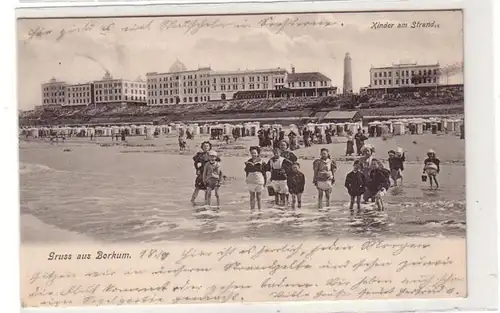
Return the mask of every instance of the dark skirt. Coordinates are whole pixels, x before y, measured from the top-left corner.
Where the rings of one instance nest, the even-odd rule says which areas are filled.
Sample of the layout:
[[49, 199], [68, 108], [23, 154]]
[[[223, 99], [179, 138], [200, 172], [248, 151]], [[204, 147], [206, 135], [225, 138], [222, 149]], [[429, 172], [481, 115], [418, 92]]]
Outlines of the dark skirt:
[[202, 174], [199, 175], [198, 174], [195, 180], [195, 188], [202, 190], [206, 190], [206, 186], [203, 180]]
[[346, 154], [353, 154], [354, 152], [354, 145], [353, 141], [347, 141], [346, 152]]

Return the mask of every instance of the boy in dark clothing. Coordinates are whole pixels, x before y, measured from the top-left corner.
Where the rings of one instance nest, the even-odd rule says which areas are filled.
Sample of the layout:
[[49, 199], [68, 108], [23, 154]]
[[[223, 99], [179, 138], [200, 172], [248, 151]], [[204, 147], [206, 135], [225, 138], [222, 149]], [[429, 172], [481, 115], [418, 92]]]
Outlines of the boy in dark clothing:
[[356, 201], [357, 207], [357, 213], [359, 214], [361, 211], [360, 203], [361, 199], [361, 195], [365, 192], [366, 182], [363, 174], [360, 170], [360, 161], [356, 160], [353, 165], [353, 170], [346, 175], [345, 186], [351, 198], [350, 203], [350, 210], [351, 216], [353, 213], [354, 201]]
[[388, 151], [389, 159], [390, 176], [394, 182], [394, 186], [398, 186], [397, 180], [401, 178], [401, 186], [403, 182], [402, 170], [403, 172], [404, 170], [404, 164], [405, 158], [404, 153], [400, 152], [401, 153], [395, 153], [397, 152], [393, 150], [389, 150], [391, 151]]
[[374, 198], [378, 211], [384, 211], [384, 204], [382, 199], [385, 195], [390, 186], [390, 173], [387, 169], [383, 168], [374, 168], [370, 173], [370, 181], [368, 184], [368, 188], [371, 194], [375, 195]]
[[292, 169], [289, 174], [287, 178], [287, 185], [290, 193], [292, 197], [292, 209], [295, 209], [295, 205], [297, 202], [297, 206], [300, 210], [301, 206], [301, 198], [304, 191], [305, 183], [305, 178], [304, 174], [300, 171], [300, 167], [299, 163], [295, 162], [292, 165]]

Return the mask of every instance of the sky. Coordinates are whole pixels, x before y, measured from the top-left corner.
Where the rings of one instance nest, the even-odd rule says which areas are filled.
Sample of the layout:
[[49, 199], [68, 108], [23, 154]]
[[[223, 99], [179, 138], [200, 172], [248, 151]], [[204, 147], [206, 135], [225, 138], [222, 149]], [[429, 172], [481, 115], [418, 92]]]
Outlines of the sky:
[[[71, 83], [78, 83], [101, 79], [107, 69], [114, 78], [135, 79], [139, 77], [145, 78], [146, 72], [167, 72], [176, 59], [185, 64], [188, 69], [195, 69], [202, 66], [211, 66], [213, 70], [225, 70], [275, 68], [280, 67], [290, 70], [293, 64], [298, 72], [319, 71], [332, 79], [332, 84], [342, 89], [343, 73], [343, 60], [346, 52], [350, 53], [352, 59], [353, 87], [355, 91], [369, 84], [369, 71], [371, 67], [389, 66], [394, 63], [405, 62], [416, 62], [420, 64], [439, 63], [443, 66], [463, 62], [463, 32], [462, 11], [423, 11], [415, 12], [322, 13], [318, 14], [257, 15], [158, 17], [73, 19], [18, 19], [17, 47], [18, 61], [18, 96], [20, 109], [30, 109], [41, 103], [41, 84], [53, 78]], [[413, 22], [434, 22], [434, 27], [409, 28]], [[395, 24], [392, 28], [371, 28], [375, 22]], [[448, 83], [463, 83], [463, 75], [457, 75], [449, 78]], [[404, 22], [408, 27], [397, 27]]]

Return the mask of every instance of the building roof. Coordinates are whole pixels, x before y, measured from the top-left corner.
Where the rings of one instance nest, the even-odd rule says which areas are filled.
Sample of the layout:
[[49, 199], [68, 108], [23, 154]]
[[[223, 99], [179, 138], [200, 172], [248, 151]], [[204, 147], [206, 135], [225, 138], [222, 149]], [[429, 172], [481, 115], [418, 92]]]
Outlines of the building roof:
[[248, 70], [250, 69], [241, 70], [239, 69], [235, 71], [216, 71], [211, 74], [214, 75], [228, 75], [249, 74], [270, 73], [281, 73], [286, 72], [286, 69], [285, 69], [278, 67], [279, 68], [267, 69], [254, 69]]
[[323, 119], [342, 120], [350, 120], [354, 118], [358, 115], [359, 111], [328, 111], [324, 112], [319, 112], [314, 115], [315, 118]]
[[323, 74], [318, 72], [304, 72], [302, 73], [292, 73], [288, 74], [288, 80], [289, 82], [310, 81], [330, 81], [332, 80]]
[[424, 64], [420, 65], [416, 63], [408, 63], [404, 64], [393, 64], [392, 66], [374, 67], [371, 68], [370, 71], [373, 70], [389, 69], [408, 68], [412, 68], [431, 67], [439, 67], [440, 65], [439, 63], [433, 64]]

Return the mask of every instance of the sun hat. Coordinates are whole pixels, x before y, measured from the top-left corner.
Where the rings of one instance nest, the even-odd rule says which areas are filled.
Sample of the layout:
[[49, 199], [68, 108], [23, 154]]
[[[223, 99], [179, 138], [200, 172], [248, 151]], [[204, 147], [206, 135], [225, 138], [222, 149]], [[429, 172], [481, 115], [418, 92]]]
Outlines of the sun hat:
[[209, 152], [209, 156], [217, 156], [217, 152], [214, 150], [210, 150]]
[[433, 149], [429, 149], [427, 152], [427, 154], [436, 154], [436, 153]]
[[361, 152], [363, 152], [367, 150], [369, 150], [373, 152], [375, 152], [375, 147], [373, 145], [369, 144], [365, 144], [361, 149]]

